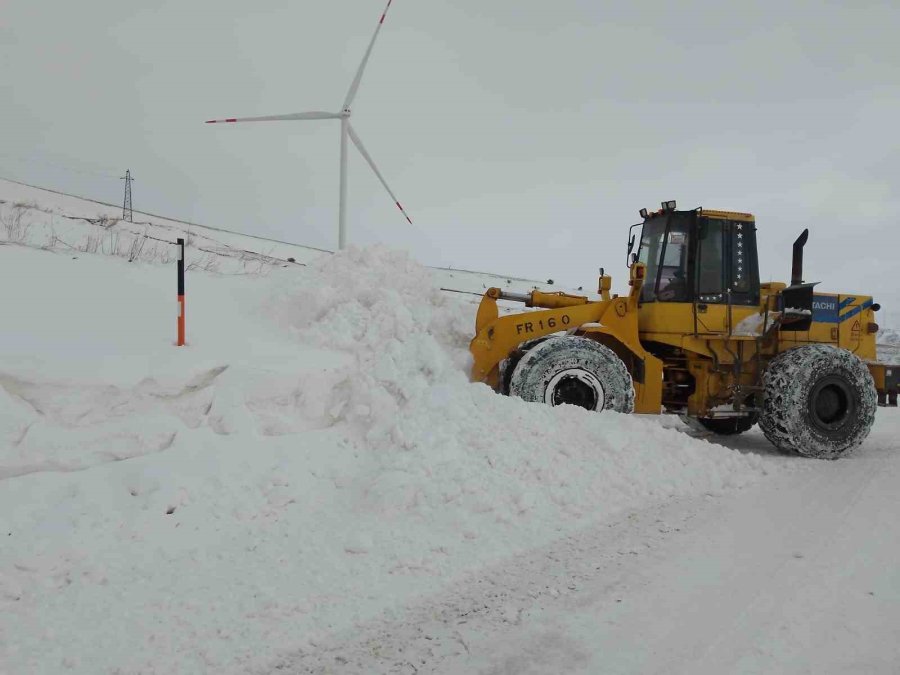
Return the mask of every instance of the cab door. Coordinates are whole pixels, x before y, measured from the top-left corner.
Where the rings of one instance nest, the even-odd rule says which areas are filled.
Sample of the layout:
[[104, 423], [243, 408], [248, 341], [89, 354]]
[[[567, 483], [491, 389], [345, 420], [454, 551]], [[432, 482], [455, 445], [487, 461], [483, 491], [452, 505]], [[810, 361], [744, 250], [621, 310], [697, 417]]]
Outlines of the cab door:
[[698, 219], [697, 230], [697, 243], [694, 267], [694, 275], [696, 286], [696, 296], [694, 304], [695, 333], [721, 334], [727, 331], [727, 293], [725, 263], [725, 229], [722, 221], [702, 217]]
[[697, 244], [692, 277], [696, 288], [694, 307], [697, 333], [726, 334], [733, 332], [751, 334], [756, 327], [741, 322], [759, 313], [759, 288], [755, 230], [755, 223], [751, 220], [742, 220], [706, 217], [701, 214], [697, 223]]

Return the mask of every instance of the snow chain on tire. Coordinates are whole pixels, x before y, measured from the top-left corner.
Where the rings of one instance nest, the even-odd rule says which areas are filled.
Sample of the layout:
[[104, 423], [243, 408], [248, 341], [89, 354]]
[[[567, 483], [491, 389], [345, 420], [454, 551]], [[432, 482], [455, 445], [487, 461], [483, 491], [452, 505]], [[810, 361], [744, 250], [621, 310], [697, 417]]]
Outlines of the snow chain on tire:
[[768, 439], [780, 449], [822, 459], [834, 459], [861, 444], [868, 435], [874, 420], [877, 403], [877, 392], [868, 367], [857, 357], [848, 351], [829, 345], [814, 344], [793, 348], [772, 359], [764, 376], [764, 400], [759, 425]]
[[630, 373], [624, 363], [611, 349], [589, 338], [578, 336], [563, 336], [544, 341], [532, 347], [521, 357], [509, 380], [509, 394], [529, 401], [544, 402], [554, 406], [566, 403], [583, 407], [589, 410], [609, 410], [626, 413], [632, 412], [634, 407], [634, 389]]
[[499, 365], [500, 381], [500, 393], [506, 395], [510, 395], [510, 381], [513, 373], [520, 360], [526, 353], [539, 344], [548, 340], [560, 337], [559, 335], [552, 335], [526, 341], [522, 343], [512, 352], [508, 358], [503, 360]]

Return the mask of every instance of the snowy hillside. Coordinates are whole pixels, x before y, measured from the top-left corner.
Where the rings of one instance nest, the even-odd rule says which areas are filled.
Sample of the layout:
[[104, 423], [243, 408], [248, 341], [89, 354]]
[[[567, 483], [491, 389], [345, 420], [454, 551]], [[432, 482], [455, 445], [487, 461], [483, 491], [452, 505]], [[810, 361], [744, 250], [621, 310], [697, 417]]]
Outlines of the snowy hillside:
[[[679, 499], [713, 499], [756, 484], [767, 476], [811, 471], [810, 463], [774, 454], [756, 432], [738, 442], [743, 452], [684, 433], [677, 420], [591, 414], [576, 408], [552, 408], [503, 397], [466, 379], [475, 307], [466, 294], [442, 292], [441, 286], [474, 292], [502, 277], [423, 268], [405, 253], [375, 248], [328, 255], [293, 245], [268, 242], [162, 219], [110, 224], [113, 209], [60, 196], [45, 201], [41, 190], [23, 196], [18, 185], [15, 198], [1, 196], [5, 240], [0, 247], [4, 328], [0, 340], [0, 603], [0, 672], [268, 672], [284, 664], [299, 672], [333, 648], [336, 638], [399, 616], [410, 603], [422, 603], [486, 568], [604, 523]], [[187, 299], [188, 347], [175, 348], [174, 257], [164, 243], [183, 232], [193, 237]], [[885, 451], [899, 424], [883, 415], [862, 454]], [[147, 235], [143, 250], [129, 257], [134, 239]], [[343, 661], [333, 659], [320, 672], [333, 672]], [[519, 614], [498, 613], [506, 626]], [[351, 672], [380, 672], [370, 663]]]
[[[228, 274], [257, 273], [272, 265], [306, 264], [329, 251], [237, 233], [221, 229], [134, 211], [134, 223], [122, 220], [122, 207], [31, 186], [0, 178], [0, 240], [59, 251], [99, 253], [143, 262], [164, 263], [174, 260], [175, 248], [169, 245], [179, 237], [186, 238], [188, 263], [191, 268]], [[519, 291], [535, 288], [555, 289], [544, 280], [531, 280], [512, 276], [455, 269], [433, 268], [434, 284], [450, 292], [481, 294], [486, 288], [497, 286]]]

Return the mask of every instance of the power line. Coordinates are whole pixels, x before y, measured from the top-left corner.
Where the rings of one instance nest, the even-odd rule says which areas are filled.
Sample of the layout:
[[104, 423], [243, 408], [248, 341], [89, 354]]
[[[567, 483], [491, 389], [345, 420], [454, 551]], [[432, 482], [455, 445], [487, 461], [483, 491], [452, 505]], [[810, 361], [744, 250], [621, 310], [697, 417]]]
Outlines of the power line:
[[66, 172], [108, 179], [118, 178], [118, 176], [102, 172], [84, 169], [76, 169], [57, 162], [42, 158], [34, 157], [24, 157], [8, 153], [0, 153], [0, 156], [21, 163], [34, 163], [43, 164]]

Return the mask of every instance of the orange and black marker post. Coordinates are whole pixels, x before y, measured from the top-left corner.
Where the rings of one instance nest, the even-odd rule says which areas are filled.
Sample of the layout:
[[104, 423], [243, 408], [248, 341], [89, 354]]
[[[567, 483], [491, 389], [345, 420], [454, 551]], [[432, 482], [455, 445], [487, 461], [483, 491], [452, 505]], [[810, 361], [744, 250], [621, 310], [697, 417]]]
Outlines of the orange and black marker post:
[[177, 346], [185, 346], [185, 295], [184, 272], [184, 246], [185, 242], [183, 238], [177, 238], [178, 249], [177, 274], [178, 310], [179, 308], [177, 327]]

